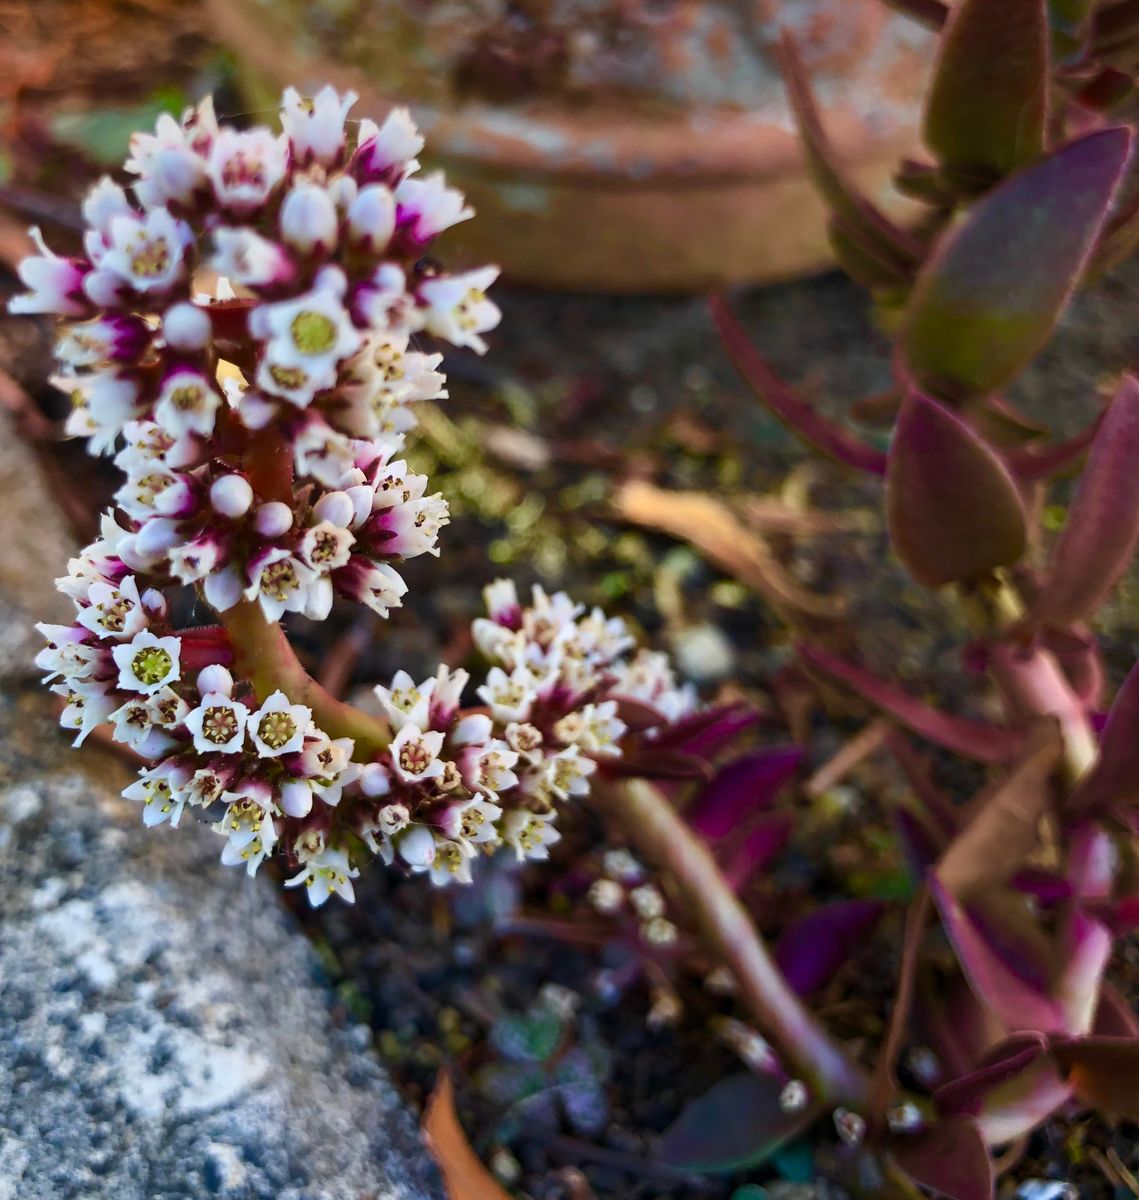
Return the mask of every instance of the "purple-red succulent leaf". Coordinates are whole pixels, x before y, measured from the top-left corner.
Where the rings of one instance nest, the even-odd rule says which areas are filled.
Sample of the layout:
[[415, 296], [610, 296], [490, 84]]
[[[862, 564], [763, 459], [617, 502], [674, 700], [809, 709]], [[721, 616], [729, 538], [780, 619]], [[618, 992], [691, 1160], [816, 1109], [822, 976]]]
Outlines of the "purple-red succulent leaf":
[[941, 858], [936, 869], [939, 882], [959, 900], [967, 901], [975, 894], [1007, 881], [1022, 865], [1039, 842], [1041, 821], [1054, 801], [1051, 779], [1064, 747], [1057, 721], [1045, 718], [1035, 725], [1008, 773], [984, 789], [970, 806], [969, 820]]
[[770, 807], [780, 791], [795, 775], [803, 761], [803, 751], [795, 745], [779, 745], [758, 750], [737, 758], [721, 769], [686, 811], [686, 819], [693, 828], [706, 837], [718, 839], [735, 831], [754, 814]]
[[657, 1145], [653, 1160], [675, 1168], [710, 1173], [727, 1172], [756, 1166], [768, 1158], [784, 1144], [804, 1130], [819, 1114], [819, 1106], [813, 1103], [794, 1113], [785, 1112], [779, 1101], [784, 1082], [776, 1076], [744, 1072], [721, 1079], [707, 1092], [688, 1103], [677, 1119], [662, 1135]]
[[941, 1112], [971, 1116], [977, 1123], [987, 1144], [994, 1145], [1006, 1143], [1036, 1127], [1069, 1099], [1072, 1090], [1060, 1077], [1049, 1053], [1046, 1039], [1034, 1032], [1012, 1036], [988, 1052], [976, 1069], [937, 1090], [933, 1096]]
[[798, 653], [804, 664], [841, 683], [913, 732], [933, 743], [972, 760], [990, 764], [1007, 763], [1015, 757], [1023, 743], [1023, 735], [1016, 731], [979, 720], [943, 713], [916, 699], [898, 687], [819, 647], [798, 644]]
[[1090, 15], [1096, 0], [1048, 0], [1048, 17], [1050, 27], [1055, 31], [1065, 34], [1070, 38], [1077, 39], [1085, 35]]
[[975, 994], [1012, 1030], [1038, 1030], [1046, 1032], [1068, 1032], [1066, 1018], [1062, 1005], [1043, 987], [1033, 986], [1010, 966], [1005, 957], [979, 927], [964, 907], [937, 879], [936, 873], [931, 873], [929, 884], [946, 933], [952, 943], [958, 959]]
[[752, 345], [733, 314], [726, 300], [719, 296], [711, 296], [709, 303], [718, 330], [729, 357], [743, 379], [765, 406], [803, 440], [817, 450], [841, 463], [872, 474], [885, 475], [886, 455], [821, 415], [802, 397], [779, 379]]
[[853, 184], [840, 164], [825, 132], [806, 72], [792, 35], [785, 28], [779, 46], [779, 56], [788, 99], [797, 123], [809, 171], [816, 186], [834, 213], [864, 246], [872, 247], [877, 255], [910, 275], [922, 256], [922, 247], [912, 236], [892, 221]]
[[795, 824], [794, 814], [788, 810], [763, 815], [739, 838], [727, 838], [716, 846], [714, 853], [730, 886], [737, 892], [741, 891], [751, 878], [769, 864], [789, 843]]
[[1032, 621], [1038, 626], [1064, 627], [1092, 616], [1107, 597], [1132, 559], [1139, 537], [1139, 385], [1139, 380], [1126, 373], [1122, 378], [1092, 446], [1067, 521], [1053, 548], [1047, 573], [1032, 609]]
[[1111, 955], [1114, 939], [1108, 926], [1078, 905], [1069, 916], [1061, 933], [1059, 956], [1063, 966], [1052, 989], [1062, 1010], [1064, 1022], [1061, 1032], [1073, 1035], [1088, 1033], [1092, 1028], [1098, 1008], [1103, 975]]
[[983, 440], [1001, 450], [1037, 443], [1050, 433], [1049, 427], [1030, 418], [1000, 394], [967, 401], [962, 407], [962, 414]]
[[883, 902], [867, 899], [854, 899], [820, 906], [787, 927], [776, 946], [775, 954], [778, 965], [791, 987], [801, 996], [809, 995], [827, 983], [863, 942], [877, 924], [885, 908]]
[[1131, 669], [1121, 686], [1109, 711], [1107, 721], [1100, 738], [1099, 754], [1095, 763], [1068, 799], [1066, 809], [1073, 814], [1099, 811], [1109, 805], [1132, 805], [1139, 797], [1139, 664]]
[[1103, 418], [1102, 413], [1085, 428], [1071, 438], [1051, 446], [1039, 447], [1017, 447], [1004, 451], [1004, 460], [1018, 479], [1024, 482], [1046, 479], [1063, 473], [1078, 463], [1085, 455], [1097, 435]]
[[1093, 1036], [1133, 1039], [1139, 1039], [1139, 1021], [1129, 1001], [1112, 985], [1105, 981], [1101, 988], [1099, 1003], [1092, 1029]]
[[1104, 1113], [1133, 1120], [1139, 1120], [1139, 1039], [1124, 1037], [1090, 1037], [1070, 1039], [1053, 1038], [1051, 1045], [1052, 1055], [1080, 1100]]
[[713, 770], [703, 759], [681, 751], [658, 747], [649, 742], [631, 747], [622, 757], [605, 759], [604, 771], [611, 776], [644, 778], [658, 780], [708, 780]]
[[1139, 35], [1139, 0], [1119, 0], [1118, 3], [1099, 5], [1093, 17], [1092, 42], [1093, 50], [1098, 53], [1128, 42]]
[[1086, 710], [1094, 712], [1100, 708], [1105, 679], [1101, 652], [1097, 640], [1085, 630], [1076, 627], [1068, 629], [1052, 629], [1044, 631], [1041, 638], [1042, 645], [1054, 655], [1077, 698]]
[[986, 1050], [1005, 1035], [1005, 1030], [997, 1018], [977, 997], [961, 973], [947, 977], [934, 966], [928, 965], [919, 973], [914, 1015], [922, 1037], [934, 1051], [940, 1069], [937, 1079], [942, 1082], [970, 1074], [983, 1062]]
[[1068, 880], [1052, 872], [1039, 868], [1027, 867], [1012, 874], [1010, 882], [1014, 890], [1033, 897], [1045, 908], [1051, 908], [1071, 898], [1073, 893], [1072, 886]]
[[1112, 126], [1086, 134], [1014, 173], [974, 205], [963, 220], [942, 237], [918, 278], [904, 316], [900, 336], [900, 364], [924, 390], [953, 397], [997, 392], [1010, 382], [1046, 342], [1086, 264], [1131, 153], [1132, 134], [1124, 126]]
[[694, 756], [708, 760], [729, 747], [735, 739], [760, 722], [760, 712], [747, 704], [736, 704], [707, 709], [674, 723], [668, 730], [668, 741], [672, 747]]
[[1048, 23], [1044, 0], [959, 0], [940, 38], [932, 82], [927, 93], [923, 129], [926, 145], [947, 168], [998, 178], [1038, 156], [1043, 150], [1050, 81]]
[[945, 837], [928, 816], [901, 803], [892, 808], [891, 814], [908, 866], [916, 882], [922, 880], [944, 850], [946, 843]]
[[883, 0], [887, 5], [900, 13], [917, 21], [934, 32], [940, 31], [949, 19], [950, 7], [942, 0]]
[[908, 288], [911, 282], [911, 275], [895, 264], [875, 253], [873, 246], [867, 246], [839, 217], [832, 217], [827, 224], [828, 239], [838, 264], [855, 283], [868, 290], [903, 288]]
[[994, 452], [955, 412], [913, 389], [903, 401], [890, 450], [887, 477], [887, 517], [893, 548], [913, 576], [928, 587], [976, 580], [1021, 558], [1027, 541], [1025, 509], [1012, 476]]
[[950, 1115], [975, 1116], [981, 1112], [986, 1098], [993, 1089], [1019, 1076], [1027, 1067], [1048, 1054], [1047, 1040], [1042, 1034], [1027, 1032], [1009, 1037], [991, 1048], [972, 1070], [938, 1087], [932, 1096], [940, 1112]]
[[994, 1195], [994, 1170], [989, 1154], [977, 1125], [967, 1117], [954, 1117], [936, 1123], [916, 1133], [892, 1135], [888, 1144], [889, 1153], [902, 1172], [915, 1183], [948, 1200], [991, 1200]]
[[901, 769], [914, 796], [938, 832], [939, 843], [943, 848], [948, 840], [960, 827], [961, 813], [958, 807], [943, 790], [933, 782], [929, 760], [910, 743], [909, 735], [901, 730], [892, 730], [887, 740], [888, 749]]
[[[1086, 279], [1091, 282], [1096, 280], [1129, 258], [1139, 244], [1139, 197], [1133, 197], [1106, 222], [1086, 271]], [[1126, 95], [1134, 90], [1134, 77], [1127, 75], [1122, 77], [1123, 85], [1127, 90]]]

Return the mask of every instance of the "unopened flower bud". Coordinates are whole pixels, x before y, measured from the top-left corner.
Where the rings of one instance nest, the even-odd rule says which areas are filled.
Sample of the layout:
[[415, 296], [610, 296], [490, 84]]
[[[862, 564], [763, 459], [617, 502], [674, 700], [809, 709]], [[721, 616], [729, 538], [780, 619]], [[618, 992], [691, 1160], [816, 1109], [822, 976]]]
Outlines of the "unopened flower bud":
[[616, 881], [609, 879], [597, 879], [590, 887], [587, 893], [587, 899], [590, 905], [597, 911], [603, 914], [610, 915], [619, 910], [624, 900], [624, 889]]
[[231, 696], [234, 685], [233, 676], [225, 666], [218, 664], [213, 664], [202, 669], [199, 673], [196, 680], [197, 689], [201, 695], [216, 694]]
[[434, 861], [436, 852], [435, 838], [430, 829], [420, 825], [408, 829], [400, 839], [398, 846], [400, 856], [409, 866], [422, 868], [428, 866]]
[[169, 347], [186, 352], [199, 351], [208, 345], [211, 337], [211, 325], [209, 317], [201, 307], [189, 302], [182, 302], [173, 305], [166, 312], [163, 318], [163, 335]]
[[373, 253], [382, 252], [387, 246], [395, 229], [396, 217], [396, 207], [392, 191], [380, 184], [371, 184], [360, 191], [350, 206], [348, 213], [348, 224], [351, 237], [365, 249]]
[[628, 849], [621, 848], [606, 852], [603, 859], [603, 868], [606, 874], [622, 883], [633, 884], [640, 882], [644, 874], [643, 867]]
[[703, 982], [705, 990], [714, 995], [723, 996], [732, 996], [738, 992], [738, 983], [732, 971], [723, 964], [719, 964], [711, 969], [704, 978]]
[[865, 1137], [866, 1127], [866, 1122], [860, 1115], [841, 1107], [834, 1110], [833, 1118], [836, 1130], [840, 1139], [847, 1145], [853, 1147], [860, 1145]]
[[149, 588], [144, 591], [140, 598], [143, 607], [150, 616], [158, 620], [165, 620], [168, 610], [168, 604], [166, 598], [157, 589]]
[[352, 523], [355, 513], [351, 498], [345, 493], [341, 491], [326, 492], [315, 504], [313, 511], [314, 518], [317, 523], [326, 521], [334, 525], [345, 528]]
[[176, 521], [157, 517], [146, 522], [138, 532], [135, 538], [135, 548], [145, 558], [151, 558], [163, 554], [183, 539]]
[[362, 767], [359, 780], [361, 790], [365, 796], [378, 797], [388, 794], [391, 789], [390, 775], [386, 768], [378, 763], [368, 763]]
[[280, 801], [282, 810], [289, 816], [297, 818], [307, 816], [313, 806], [313, 793], [309, 784], [301, 780], [293, 780], [284, 784], [280, 790]]
[[101, 308], [116, 308], [124, 295], [125, 285], [121, 277], [111, 270], [97, 269], [86, 273], [82, 280], [82, 290], [91, 303]]
[[393, 837], [407, 828], [410, 823], [410, 813], [405, 805], [396, 803], [383, 807], [378, 814], [378, 822], [383, 833], [388, 837]]
[[670, 921], [663, 917], [656, 917], [641, 927], [641, 933], [646, 942], [650, 945], [658, 948], [662, 948], [673, 945], [677, 941], [678, 932], [676, 926]]
[[756, 1030], [743, 1022], [729, 1018], [717, 1019], [716, 1031], [725, 1043], [733, 1049], [750, 1069], [757, 1072], [772, 1073], [779, 1070], [779, 1062], [769, 1042]]
[[645, 884], [636, 888], [629, 893], [630, 902], [638, 915], [645, 921], [664, 916], [665, 910], [664, 898], [658, 889], [651, 884]]
[[229, 474], [216, 479], [210, 490], [210, 503], [215, 510], [222, 515], [234, 519], [241, 517], [249, 510], [253, 501], [253, 490], [248, 481], [241, 475]]
[[801, 1112], [806, 1108], [810, 1098], [808, 1088], [802, 1080], [792, 1079], [786, 1083], [780, 1093], [779, 1106], [783, 1113], [790, 1114]]
[[337, 228], [337, 216], [334, 204], [325, 190], [317, 184], [299, 183], [288, 194], [281, 209], [280, 220], [281, 233], [285, 240], [302, 253], [322, 252], [327, 253], [335, 247]]
[[280, 501], [271, 501], [258, 507], [254, 519], [254, 526], [260, 535], [267, 538], [274, 538], [284, 535], [293, 525], [293, 514], [288, 505]]
[[911, 1102], [906, 1102], [887, 1110], [887, 1125], [892, 1132], [899, 1133], [915, 1132], [923, 1126], [923, 1119], [920, 1109]]
[[645, 1022], [652, 1031], [675, 1027], [683, 1017], [683, 1005], [677, 993], [670, 988], [661, 988], [654, 991], [650, 1008]]

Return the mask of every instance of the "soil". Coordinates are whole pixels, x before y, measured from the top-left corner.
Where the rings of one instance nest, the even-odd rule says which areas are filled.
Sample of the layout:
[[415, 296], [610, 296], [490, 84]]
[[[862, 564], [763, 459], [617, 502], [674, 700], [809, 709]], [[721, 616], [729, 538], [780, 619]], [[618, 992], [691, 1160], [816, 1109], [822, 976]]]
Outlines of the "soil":
[[[770, 682], [790, 660], [786, 633], [766, 604], [679, 542], [623, 526], [608, 508], [615, 481], [632, 477], [716, 493], [809, 496], [813, 506], [854, 521], [859, 536], [775, 540], [781, 560], [807, 587], [844, 596], [863, 658], [965, 708], [979, 704], [960, 655], [964, 634], [948, 609], [913, 588], [887, 554], [877, 486], [811, 461], [749, 397], [722, 355], [703, 300], [555, 296], [501, 288], [504, 318], [487, 359], [450, 357], [451, 401], [428, 412], [415, 459], [453, 503], [441, 559], [410, 563], [411, 602], [384, 624], [345, 608], [324, 624], [293, 629], [301, 654], [350, 694], [402, 667], [424, 678], [442, 657], [459, 665], [471, 652], [466, 630], [483, 586], [501, 572], [603, 604], [690, 665], [706, 696], [744, 696], [767, 714], [762, 739], [787, 737]], [[698, 962], [661, 980], [638, 975], [616, 936], [585, 946], [524, 927], [527, 919], [567, 916], [612, 834], [586, 814], [570, 824], [550, 868], [519, 875], [487, 864], [479, 888], [441, 892], [376, 868], [357, 880], [357, 905], [296, 909], [349, 1013], [371, 1022], [379, 1049], [410, 1102], [422, 1102], [443, 1066], [455, 1072], [460, 1118], [477, 1150], [512, 1192], [538, 1200], [658, 1200], [732, 1196], [747, 1180], [778, 1181], [771, 1168], [719, 1178], [676, 1175], [652, 1163], [653, 1138], [692, 1100], [741, 1063], [717, 1031], [733, 1002], [709, 990]], [[83, 183], [97, 171], [87, 129], [78, 150], [61, 146], [59, 114], [147, 105], [162, 88], [196, 92], [230, 82], [193, 4], [85, 2], [82, 13], [98, 29], [131, 27], [132, 39], [89, 35], [81, 69], [70, 78], [48, 46], [77, 5], [41, 0], [34, 29], [19, 3], [0, 4], [0, 29], [20, 21], [21, 73], [0, 101], [11, 138], [6, 181], [0, 189], [0, 232], [31, 217], [66, 236]], [[747, 895], [764, 928], [776, 929], [812, 899], [857, 895], [897, 901], [909, 886], [879, 799], [900, 783], [877, 758], [811, 804], [799, 838]], [[887, 347], [861, 294], [839, 276], [754, 292], [738, 300], [742, 322], [777, 369], [836, 415], [890, 385]], [[1139, 354], [1139, 265], [1131, 265], [1074, 306], [1055, 345], [1024, 378], [1017, 400], [1068, 434], [1088, 419], [1102, 378]], [[501, 1065], [502, 1023], [550, 997], [573, 1008], [548, 1071], [580, 1049], [594, 1077], [594, 1108], [577, 1118], [543, 1096], [520, 1112], [504, 1099], [488, 1066]], [[1130, 1194], [1123, 1170], [1139, 1168], [1134, 1129], [1073, 1117], [1038, 1131], [1001, 1184], [1003, 1196], [1031, 1177], [1070, 1180], [1087, 1200]], [[900, 904], [816, 998], [827, 1023], [869, 1057], [881, 1038], [896, 972]], [[49, 434], [61, 400], [48, 384], [47, 336], [34, 324], [0, 317], [0, 365], [32, 398], [28, 433]], [[79, 527], [114, 486], [103, 466], [45, 437], [37, 445]], [[1109, 674], [1116, 683], [1139, 651], [1132, 579], [1104, 615]], [[856, 709], [814, 703], [807, 717], [809, 773], [866, 720]], [[1139, 997], [1139, 947], [1125, 943], [1112, 972], [1126, 995]], [[659, 1009], [664, 982], [675, 989], [676, 1020], [661, 1023]], [[784, 1158], [783, 1174], [795, 1178], [803, 1163]], [[812, 1145], [824, 1148], [834, 1137], [822, 1128]]]

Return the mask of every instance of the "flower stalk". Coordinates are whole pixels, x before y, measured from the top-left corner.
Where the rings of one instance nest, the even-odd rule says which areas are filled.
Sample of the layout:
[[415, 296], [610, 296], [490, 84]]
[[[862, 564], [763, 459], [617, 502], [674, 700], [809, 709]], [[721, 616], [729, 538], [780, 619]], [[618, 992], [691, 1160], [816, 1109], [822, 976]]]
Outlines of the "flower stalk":
[[281, 691], [294, 703], [309, 707], [316, 724], [333, 738], [352, 738], [355, 744], [354, 759], [363, 762], [369, 761], [390, 744], [392, 735], [388, 723], [334, 697], [309, 675], [296, 655], [281, 625], [267, 621], [256, 602], [244, 601], [220, 615], [235, 649], [235, 667], [238, 673], [249, 680], [258, 699], [264, 700], [276, 691]]
[[814, 1097], [831, 1104], [860, 1106], [866, 1102], [869, 1084], [863, 1072], [833, 1040], [790, 987], [769, 952], [753, 920], [728, 883], [710, 851], [657, 788], [645, 780], [633, 780], [607, 790], [595, 800], [598, 811], [616, 821], [639, 852], [673, 880], [693, 922], [716, 957], [731, 970], [738, 984], [740, 1000], [763, 1033], [771, 1038], [789, 1068], [810, 1087]]

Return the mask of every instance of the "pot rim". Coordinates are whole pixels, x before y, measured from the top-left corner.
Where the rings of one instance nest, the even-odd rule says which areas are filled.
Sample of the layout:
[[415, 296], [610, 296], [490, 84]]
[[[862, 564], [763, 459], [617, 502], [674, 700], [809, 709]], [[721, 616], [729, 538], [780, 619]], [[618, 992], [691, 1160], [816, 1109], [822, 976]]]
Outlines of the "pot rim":
[[[266, 37], [266, 23], [276, 20], [269, 10], [253, 16], [245, 0], [210, 0], [211, 15], [224, 40], [244, 64], [265, 79], [331, 83], [341, 91], [351, 87], [372, 107], [408, 106], [430, 143], [429, 157], [491, 175], [508, 175], [517, 182], [566, 179], [578, 184], [631, 189], [759, 182], [802, 174], [806, 162], [789, 112], [784, 108], [777, 120], [768, 113], [708, 107], [657, 115], [631, 114], [617, 103], [595, 104], [577, 114], [547, 101], [509, 107], [466, 101], [452, 111], [410, 100], [393, 100], [373, 85], [362, 70], [320, 59], [299, 49], [288, 32]], [[914, 148], [915, 132], [900, 122], [888, 130], [846, 106], [826, 112], [827, 130], [842, 159], [855, 165], [869, 157], [880, 160]]]

